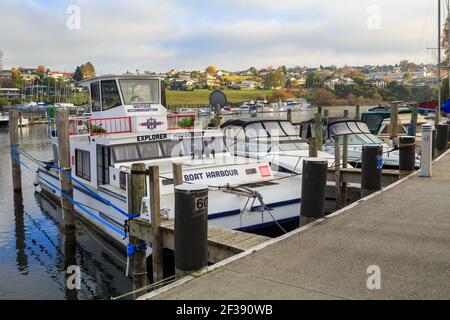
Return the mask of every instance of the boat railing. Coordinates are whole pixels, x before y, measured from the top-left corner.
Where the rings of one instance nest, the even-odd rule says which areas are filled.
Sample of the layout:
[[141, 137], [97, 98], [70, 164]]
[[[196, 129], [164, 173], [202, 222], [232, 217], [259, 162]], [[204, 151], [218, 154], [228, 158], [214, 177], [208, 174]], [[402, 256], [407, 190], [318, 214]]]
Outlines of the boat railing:
[[121, 116], [123, 117], [100, 118], [89, 118], [89, 131], [91, 136], [105, 134], [112, 134], [127, 133], [132, 132], [131, 116]]
[[196, 125], [196, 121], [197, 119], [196, 114], [168, 114], [167, 117], [168, 122], [167, 125], [168, 130], [187, 129], [195, 129]]

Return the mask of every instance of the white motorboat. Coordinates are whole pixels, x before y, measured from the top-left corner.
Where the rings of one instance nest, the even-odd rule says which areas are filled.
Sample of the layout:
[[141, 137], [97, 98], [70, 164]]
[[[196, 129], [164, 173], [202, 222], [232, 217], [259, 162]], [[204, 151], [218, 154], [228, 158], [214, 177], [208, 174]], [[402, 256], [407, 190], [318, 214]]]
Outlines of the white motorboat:
[[[381, 145], [383, 150], [382, 158], [383, 168], [390, 169], [399, 169], [399, 150], [388, 145], [370, 131], [366, 123], [362, 121], [342, 118], [331, 118], [326, 120], [324, 136], [325, 142], [324, 151], [334, 155], [335, 149], [334, 142], [337, 137], [340, 137], [341, 155], [343, 151], [343, 136], [348, 136], [348, 162], [355, 166], [360, 166], [361, 162], [363, 145]], [[300, 135], [305, 138], [308, 130], [311, 130], [311, 123], [305, 123], [300, 126]], [[420, 167], [420, 158], [417, 156], [415, 165], [417, 169]]]
[[[300, 139], [299, 133], [288, 120], [265, 119], [257, 119], [253, 120], [229, 120], [225, 122], [220, 126], [224, 132], [226, 144], [229, 151], [238, 156], [249, 158], [264, 160], [269, 162], [273, 170], [282, 172], [302, 174], [303, 159], [309, 159], [309, 147], [305, 140]], [[318, 157], [327, 160], [331, 168], [334, 164], [334, 155], [319, 150]]]
[[[272, 171], [268, 160], [248, 159], [231, 155], [225, 148], [222, 130], [216, 129], [204, 130], [195, 126], [195, 121], [187, 116], [174, 122], [161, 104], [161, 78], [149, 76], [104, 76], [87, 80], [81, 83], [89, 88], [92, 108], [92, 116], [71, 118], [70, 151], [72, 177], [83, 184], [74, 183], [74, 200], [85, 208], [74, 207], [78, 214], [119, 243], [126, 245], [128, 240], [124, 240], [127, 217], [107, 203], [126, 212], [128, 207], [127, 188], [127, 176], [133, 163], [143, 163], [147, 166], [159, 165], [160, 175], [161, 213], [172, 220], [174, 216], [174, 191], [172, 163], [176, 161], [182, 164], [184, 182], [210, 186], [208, 219], [211, 225], [232, 229], [249, 230], [297, 219], [299, 214], [301, 188], [297, 179], [288, 174]], [[50, 163], [44, 168], [38, 168], [37, 180], [42, 189], [54, 196], [61, 196], [58, 168]], [[56, 142], [56, 133], [52, 129], [52, 135], [56, 164], [58, 157], [58, 150]], [[142, 210], [141, 216], [149, 217], [149, 210]]]

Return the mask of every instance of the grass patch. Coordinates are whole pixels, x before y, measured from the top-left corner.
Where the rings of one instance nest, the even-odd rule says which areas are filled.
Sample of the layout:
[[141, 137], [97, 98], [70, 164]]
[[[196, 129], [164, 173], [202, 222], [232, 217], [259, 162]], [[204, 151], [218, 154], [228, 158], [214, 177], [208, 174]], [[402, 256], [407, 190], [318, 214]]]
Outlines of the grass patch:
[[[170, 106], [186, 106], [205, 105], [209, 104], [209, 96], [212, 91], [205, 89], [199, 89], [192, 91], [184, 91], [166, 90], [166, 94], [167, 104]], [[263, 99], [264, 97], [268, 98], [272, 94], [272, 90], [254, 90], [250, 91], [242, 90], [223, 90], [223, 91], [227, 97], [229, 103], [233, 104], [237, 104], [241, 103], [245, 101]]]

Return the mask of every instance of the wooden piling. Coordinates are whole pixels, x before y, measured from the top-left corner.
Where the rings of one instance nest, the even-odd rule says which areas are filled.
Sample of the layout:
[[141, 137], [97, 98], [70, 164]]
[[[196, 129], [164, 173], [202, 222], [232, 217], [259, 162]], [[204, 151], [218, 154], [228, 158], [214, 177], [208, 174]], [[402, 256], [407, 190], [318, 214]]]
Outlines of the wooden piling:
[[182, 165], [181, 163], [177, 163], [173, 162], [172, 165], [173, 177], [174, 187], [183, 184]]
[[[73, 199], [73, 190], [72, 181], [70, 177], [71, 175], [70, 148], [69, 131], [68, 112], [64, 110], [57, 110], [56, 115], [56, 127], [58, 139], [59, 167], [62, 169], [59, 175], [61, 183], [61, 188], [67, 196]], [[61, 205], [64, 218], [64, 222], [65, 228], [75, 228], [75, 223], [73, 213], [73, 203], [63, 195], [61, 198]]]
[[414, 103], [412, 107], [411, 121], [412, 129], [411, 135], [415, 137], [417, 133], [417, 123], [418, 119], [419, 105], [416, 103]]
[[323, 112], [324, 118], [328, 118], [329, 116], [329, 110], [328, 109], [324, 109], [324, 114]]
[[336, 136], [334, 141], [335, 157], [335, 190], [336, 204], [336, 208], [337, 210], [342, 208], [342, 194], [341, 183], [342, 179], [341, 174], [341, 167], [340, 146], [340, 137]]
[[357, 104], [355, 107], [356, 110], [355, 113], [356, 111], [355, 116], [355, 120], [360, 120], [361, 118], [360, 107], [361, 106]]
[[322, 116], [322, 112], [315, 114], [314, 121], [315, 119], [315, 132], [316, 144], [316, 148], [318, 151], [322, 151], [323, 145], [323, 132], [322, 123], [323, 119]]
[[152, 257], [153, 283], [157, 282], [163, 279], [163, 266], [162, 237], [160, 231], [161, 220], [160, 211], [160, 195], [159, 172], [159, 166], [149, 166], [150, 191], [151, 211], [152, 233]]
[[[342, 162], [342, 166], [345, 170], [348, 166], [348, 135], [344, 135], [343, 138], [343, 143]], [[347, 184], [346, 182], [342, 182], [341, 187], [341, 202], [342, 206], [346, 206], [347, 196]]]
[[[21, 165], [14, 157], [14, 156], [20, 159], [20, 154], [12, 149], [10, 151], [12, 155], [11, 158], [12, 171], [13, 189], [14, 192], [21, 192], [22, 188], [21, 175]], [[19, 112], [16, 110], [9, 110], [9, 123], [10, 145], [12, 147], [18, 147], [19, 136], [18, 127], [18, 122]]]
[[395, 146], [397, 144], [398, 132], [398, 106], [397, 104], [393, 104], [390, 108], [391, 108], [390, 125], [390, 140], [392, 140]]
[[[146, 196], [146, 167], [144, 163], [134, 163], [131, 168], [131, 175], [128, 175], [128, 212], [132, 214], [139, 214], [141, 209], [142, 198]], [[131, 235], [129, 237], [129, 243], [136, 248], [135, 252], [130, 256], [130, 263], [133, 279], [133, 290], [139, 289], [147, 285], [147, 275], [146, 252], [143, 248], [146, 242]]]
[[308, 138], [309, 152], [309, 157], [317, 157], [318, 155], [318, 153], [316, 141], [317, 141], [316, 138], [310, 138], [309, 140]]
[[287, 120], [290, 122], [292, 122], [292, 109], [288, 109], [287, 112]]

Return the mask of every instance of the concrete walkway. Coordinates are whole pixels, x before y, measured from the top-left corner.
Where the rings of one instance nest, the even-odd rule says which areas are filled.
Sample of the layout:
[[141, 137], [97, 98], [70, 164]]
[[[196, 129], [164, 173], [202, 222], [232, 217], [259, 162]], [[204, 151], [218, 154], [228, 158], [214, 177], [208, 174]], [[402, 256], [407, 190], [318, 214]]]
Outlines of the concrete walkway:
[[[387, 191], [383, 192], [336, 216], [328, 218], [312, 227], [192, 280], [153, 297], [157, 299], [450, 299], [450, 155], [445, 155], [433, 167], [434, 178], [414, 176]], [[379, 266], [381, 273], [381, 290], [371, 290], [367, 289], [368, 267], [374, 265]]]

